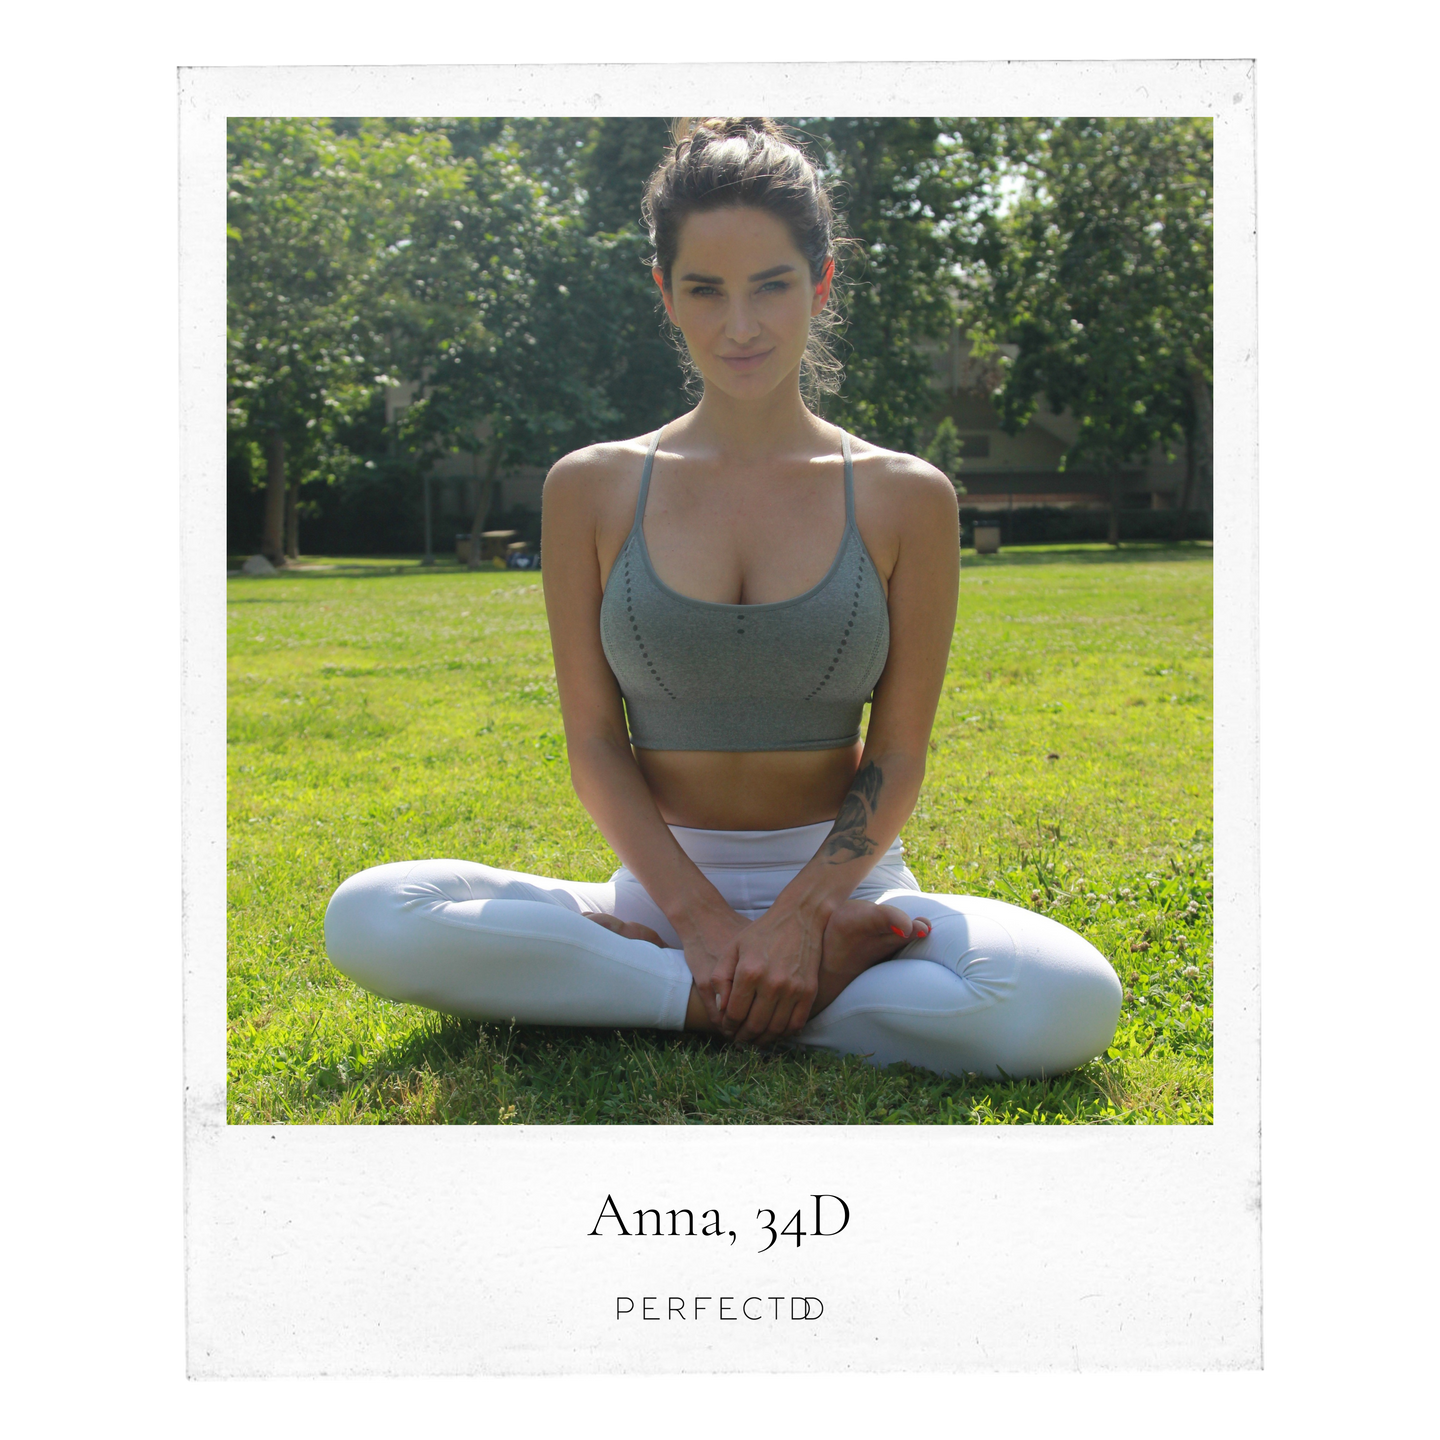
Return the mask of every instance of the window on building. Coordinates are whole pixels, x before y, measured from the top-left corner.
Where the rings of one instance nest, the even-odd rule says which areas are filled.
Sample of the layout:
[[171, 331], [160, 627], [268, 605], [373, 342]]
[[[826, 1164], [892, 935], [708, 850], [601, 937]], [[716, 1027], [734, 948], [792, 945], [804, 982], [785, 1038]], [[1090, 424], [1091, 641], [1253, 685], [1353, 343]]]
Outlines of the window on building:
[[988, 434], [960, 436], [960, 455], [962, 459], [973, 459], [988, 458], [990, 454], [990, 437]]

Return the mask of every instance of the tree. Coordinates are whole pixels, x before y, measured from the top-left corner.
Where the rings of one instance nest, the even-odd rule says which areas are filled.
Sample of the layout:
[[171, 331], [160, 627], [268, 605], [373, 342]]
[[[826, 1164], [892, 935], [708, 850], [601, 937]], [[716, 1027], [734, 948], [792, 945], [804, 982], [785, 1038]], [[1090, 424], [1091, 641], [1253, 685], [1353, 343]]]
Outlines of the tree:
[[[1015, 126], [1001, 137], [1006, 159], [1025, 184], [1011, 213], [992, 215], [969, 241], [965, 311], [977, 354], [997, 357], [1002, 380], [993, 400], [1006, 428], [1013, 433], [1028, 420], [1043, 397], [1057, 414], [1067, 406], [1076, 418], [1080, 435], [1061, 463], [1091, 462], [1108, 478], [1111, 544], [1118, 544], [1121, 469], [1188, 433], [1195, 462], [1208, 465], [1212, 333], [1211, 302], [1213, 170], [1211, 121], [1204, 119], [1079, 119]], [[1006, 342], [1019, 348], [1013, 360], [999, 351]]]
[[956, 143], [952, 135], [959, 122], [927, 118], [821, 117], [792, 122], [806, 136], [835, 186], [836, 200], [852, 243], [841, 246], [839, 269], [846, 282], [840, 335], [846, 371], [842, 392], [825, 406], [837, 423], [891, 448], [917, 452], [934, 408], [934, 343], [947, 340], [955, 319], [953, 257], [955, 232], [968, 230], [984, 197], [982, 181], [989, 164], [985, 154]]
[[298, 484], [317, 469], [339, 470], [347, 458], [336, 441], [337, 426], [364, 404], [386, 364], [412, 365], [417, 352], [440, 349], [468, 324], [459, 301], [464, 269], [456, 264], [454, 204], [464, 191], [466, 172], [442, 135], [365, 120], [339, 134], [325, 119], [235, 119], [229, 126], [228, 285], [229, 419], [236, 439], [264, 449], [267, 479], [263, 552], [277, 565], [298, 550]]
[[[472, 530], [471, 564], [479, 563], [480, 538], [500, 467], [518, 464], [547, 466], [567, 450], [599, 440], [642, 432], [670, 418], [683, 400], [678, 369], [660, 334], [645, 255], [648, 243], [636, 223], [623, 221], [615, 153], [628, 152], [634, 181], [632, 214], [637, 217], [643, 180], [660, 156], [650, 152], [656, 121], [531, 120], [508, 122], [461, 122], [451, 141], [471, 161], [472, 204], [484, 223], [465, 232], [475, 271], [475, 303], [484, 339], [457, 349], [426, 379], [424, 403], [407, 413], [407, 427], [485, 457]], [[598, 195], [602, 175], [614, 188]]]
[[[649, 270], [650, 245], [638, 219], [643, 186], [670, 143], [670, 124], [654, 117], [463, 119], [236, 120], [230, 132], [230, 413], [234, 445], [268, 472], [266, 553], [295, 552], [300, 482], [401, 473], [410, 487], [443, 455], [460, 451], [473, 457], [478, 492], [473, 532], [483, 529], [499, 472], [515, 464], [545, 466], [567, 449], [651, 430], [689, 405]], [[840, 201], [858, 241], [843, 261], [854, 282], [841, 335], [850, 366], [843, 392], [825, 402], [827, 414], [881, 443], [915, 451], [934, 434], [933, 351], [954, 321], [956, 237], [976, 231], [1004, 146], [989, 122], [820, 118], [803, 123], [813, 150], [840, 182]], [[379, 387], [413, 385], [414, 399], [385, 430], [385, 442], [359, 466], [348, 450], [375, 444], [374, 404]]]
[[582, 223], [600, 248], [596, 255], [594, 303], [596, 319], [612, 342], [602, 380], [621, 435], [638, 435], [659, 427], [688, 406], [683, 374], [651, 271], [652, 249], [639, 212], [646, 183], [671, 144], [671, 123], [654, 117], [626, 118], [609, 117], [595, 120], [578, 162], [577, 176], [583, 197]]
[[967, 490], [957, 476], [962, 463], [961, 454], [962, 443], [952, 417], [946, 415], [939, 421], [930, 443], [920, 456], [944, 473], [956, 490], [957, 500]]

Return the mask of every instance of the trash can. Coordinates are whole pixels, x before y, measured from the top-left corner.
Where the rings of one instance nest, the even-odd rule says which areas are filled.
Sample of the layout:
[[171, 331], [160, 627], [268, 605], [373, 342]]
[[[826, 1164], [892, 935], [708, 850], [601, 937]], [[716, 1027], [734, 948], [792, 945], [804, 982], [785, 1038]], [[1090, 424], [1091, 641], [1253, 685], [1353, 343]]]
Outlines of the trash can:
[[974, 547], [977, 554], [991, 554], [998, 553], [1000, 546], [1000, 523], [998, 519], [977, 519], [973, 525]]
[[472, 538], [469, 532], [461, 534], [457, 534], [455, 538], [455, 550], [457, 563], [463, 566], [468, 566], [472, 547]]

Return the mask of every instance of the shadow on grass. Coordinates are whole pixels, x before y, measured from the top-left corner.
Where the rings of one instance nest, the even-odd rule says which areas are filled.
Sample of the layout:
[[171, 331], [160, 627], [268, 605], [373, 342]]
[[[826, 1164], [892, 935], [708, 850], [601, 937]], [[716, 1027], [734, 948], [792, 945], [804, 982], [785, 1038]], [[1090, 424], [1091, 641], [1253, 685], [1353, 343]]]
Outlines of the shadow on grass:
[[539, 572], [499, 570], [487, 564], [472, 572], [468, 566], [458, 563], [453, 556], [437, 557], [434, 564], [425, 566], [418, 557], [336, 558], [314, 557], [279, 570], [275, 576], [247, 576], [240, 573], [236, 557], [229, 557], [226, 576], [230, 579], [260, 583], [277, 579], [322, 580], [338, 578], [380, 579], [398, 577], [423, 577], [441, 574], [526, 574]]
[[1063, 545], [1004, 548], [996, 555], [977, 555], [971, 550], [963, 551], [962, 566], [965, 570], [1048, 564], [1129, 565], [1163, 561], [1210, 561], [1214, 552], [1210, 541], [1168, 542], [1136, 542], [1125, 542], [1118, 550], [1105, 544]]
[[878, 1069], [857, 1056], [837, 1056], [824, 1051], [738, 1049], [712, 1036], [612, 1029], [497, 1025], [439, 1017], [348, 1079], [387, 1111], [376, 1118], [404, 1123], [659, 1124], [776, 1124], [880, 1124], [1115, 1123], [1125, 1117], [1101, 1064], [1047, 1080], [986, 1080], [973, 1076], [941, 1076], [903, 1063]]

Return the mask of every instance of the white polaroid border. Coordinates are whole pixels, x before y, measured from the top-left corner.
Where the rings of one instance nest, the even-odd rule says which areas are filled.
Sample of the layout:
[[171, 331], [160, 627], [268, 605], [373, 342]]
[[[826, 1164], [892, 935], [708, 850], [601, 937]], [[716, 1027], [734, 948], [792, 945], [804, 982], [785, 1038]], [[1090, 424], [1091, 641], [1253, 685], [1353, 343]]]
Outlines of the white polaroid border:
[[[1258, 1368], [1261, 1357], [1260, 1232], [1256, 236], [1254, 65], [1228, 61], [198, 68], [180, 71], [185, 1177], [188, 1372], [195, 1377], [242, 1376]], [[1215, 522], [1216, 1092], [1212, 1127], [819, 1127], [249, 1127], [225, 1123], [225, 119], [235, 114], [1105, 114], [1214, 116], [1216, 145]], [[738, 1243], [590, 1237], [607, 1193], [622, 1207], [718, 1209]], [[758, 1209], [787, 1215], [819, 1192], [845, 1197], [851, 1220], [843, 1235], [758, 1254]], [[685, 1320], [645, 1321], [642, 1297], [689, 1297]], [[812, 1319], [790, 1318], [797, 1296], [824, 1306]]]

